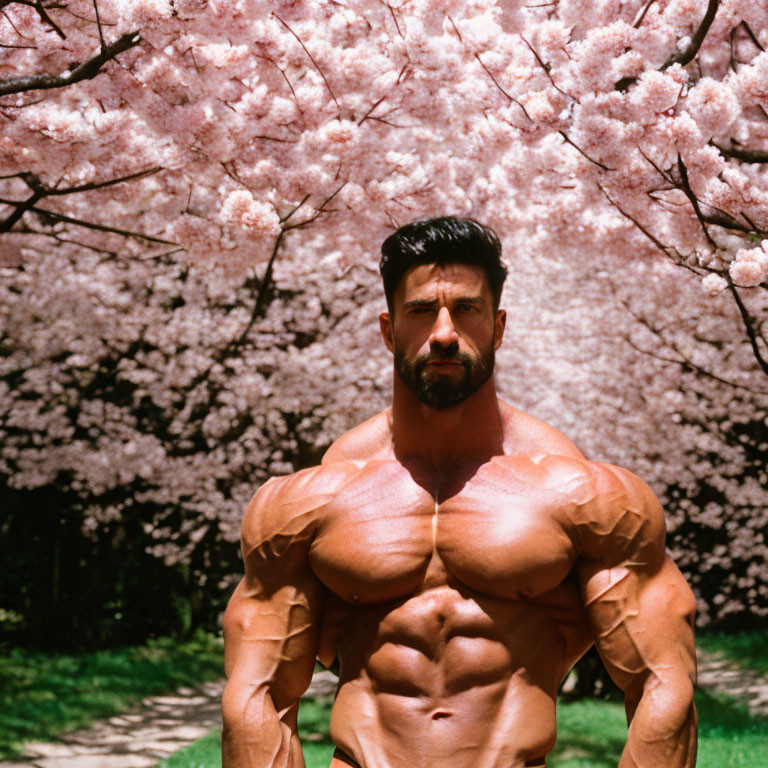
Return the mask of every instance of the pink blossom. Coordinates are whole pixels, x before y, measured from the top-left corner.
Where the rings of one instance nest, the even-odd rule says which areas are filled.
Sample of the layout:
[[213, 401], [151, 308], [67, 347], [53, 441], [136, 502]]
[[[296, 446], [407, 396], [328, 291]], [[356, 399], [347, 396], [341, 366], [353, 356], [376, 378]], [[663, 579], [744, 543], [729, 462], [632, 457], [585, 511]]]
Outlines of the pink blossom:
[[[4, 96], [0, 152], [0, 199], [24, 202], [37, 190], [95, 189], [44, 196], [16, 224], [0, 245], [0, 320], [4, 342], [0, 387], [0, 472], [19, 488], [38, 488], [68, 475], [75, 495], [119, 494], [142, 478], [140, 494], [87, 512], [84, 528], [96, 528], [137, 503], [184, 509], [185, 523], [172, 531], [160, 512], [148, 530], [157, 556], [188, 560], [206, 524], [234, 541], [243, 505], [267, 473], [288, 471], [361, 419], [386, 406], [390, 377], [387, 358], [367, 353], [378, 348], [376, 316], [384, 307], [376, 270], [377, 245], [399, 223], [439, 213], [470, 215], [497, 227], [511, 266], [509, 332], [497, 365], [501, 394], [573, 435], [590, 455], [629, 464], [667, 495], [672, 531], [733, 531], [729, 541], [703, 557], [711, 571], [728, 565], [736, 576], [720, 604], [706, 603], [710, 617], [748, 605], [763, 611], [768, 600], [739, 590], [750, 558], [765, 558], [765, 547], [745, 520], [765, 521], [763, 492], [768, 480], [732, 435], [768, 414], [762, 379], [724, 277], [733, 280], [756, 323], [764, 320], [767, 240], [753, 247], [768, 229], [768, 179], [765, 164], [743, 162], [733, 150], [767, 150], [768, 58], [744, 33], [742, 18], [768, 48], [768, 10], [759, 0], [724, 1], [694, 62], [662, 67], [690, 41], [705, 9], [705, 0], [674, 0], [650, 4], [641, 25], [632, 23], [642, 3], [564, 1], [542, 8], [494, 0], [281, 4], [280, 22], [266, 0], [239, 2], [99, 0], [108, 42], [135, 30], [143, 41], [105, 64], [97, 77], [54, 89]], [[30, 47], [0, 50], [0, 78], [66, 72], [101, 49], [90, 0], [73, 0], [64, 15], [65, 44], [30, 6], [10, 2], [0, 16], [4, 44]], [[273, 255], [273, 290], [262, 314], [254, 319], [254, 294]], [[698, 579], [697, 552], [673, 538], [680, 564]], [[692, 501], [715, 490], [719, 501], [700, 510]], [[105, 370], [118, 386], [95, 395]], [[716, 379], [689, 371], [706, 371], [739, 387], [739, 397]], [[709, 220], [705, 232], [690, 197]], [[2, 221], [15, 209], [0, 205]]]
[[685, 106], [694, 117], [705, 136], [719, 136], [729, 131], [734, 122], [740, 115], [740, 108], [737, 97], [732, 88], [727, 84], [705, 76], [690, 90], [685, 101]]
[[723, 292], [728, 286], [728, 284], [726, 280], [718, 274], [714, 273], [710, 273], [702, 279], [702, 286], [708, 295], [715, 296]]
[[729, 266], [729, 271], [731, 276], [736, 284], [745, 287], [753, 287], [758, 285], [766, 279], [766, 275], [764, 267], [759, 263], [752, 261], [734, 261]]
[[736, 284], [745, 287], [754, 287], [765, 281], [768, 276], [768, 253], [761, 248], [741, 249], [735, 254], [735, 258], [729, 266], [729, 272]]
[[280, 223], [279, 218], [273, 207], [256, 200], [249, 191], [239, 190], [230, 193], [225, 200], [221, 210], [221, 220], [236, 224], [251, 231], [257, 236], [276, 236], [280, 230]]

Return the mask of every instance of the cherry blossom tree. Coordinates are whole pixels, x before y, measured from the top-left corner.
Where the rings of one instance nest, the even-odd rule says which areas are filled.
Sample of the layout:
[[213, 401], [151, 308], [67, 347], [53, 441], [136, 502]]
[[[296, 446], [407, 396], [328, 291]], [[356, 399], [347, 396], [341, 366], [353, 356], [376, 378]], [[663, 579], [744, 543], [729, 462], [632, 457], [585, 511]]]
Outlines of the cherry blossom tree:
[[[762, 472], [768, 362], [765, 336], [768, 229], [768, 9], [761, 0], [558, 0], [548, 3], [495, 0], [389, 0], [274, 2], [255, 0], [69, 0], [1, 1], [0, 12], [0, 252], [4, 267], [1, 291], [0, 473], [14, 493], [59, 487], [79, 527], [94, 538], [137, 520], [150, 552], [213, 593], [228, 569], [219, 547], [235, 539], [243, 504], [263, 478], [313, 461], [339, 432], [385, 405], [389, 382], [374, 326], [381, 302], [375, 270], [377, 246], [392, 229], [417, 217], [445, 213], [477, 217], [500, 231], [510, 266], [511, 335], [500, 362], [502, 394], [572, 434], [590, 455], [627, 464], [652, 481], [670, 509], [676, 558], [699, 583], [703, 615], [715, 619], [765, 610]], [[694, 552], [706, 534], [704, 571]]]

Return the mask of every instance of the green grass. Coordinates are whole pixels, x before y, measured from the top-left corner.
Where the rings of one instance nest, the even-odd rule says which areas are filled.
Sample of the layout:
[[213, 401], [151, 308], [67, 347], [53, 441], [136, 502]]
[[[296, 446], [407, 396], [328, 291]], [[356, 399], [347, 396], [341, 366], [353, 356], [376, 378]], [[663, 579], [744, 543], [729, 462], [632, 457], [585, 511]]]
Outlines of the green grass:
[[[698, 768], [751, 768], [768, 765], [768, 719], [750, 716], [747, 709], [727, 696], [700, 690], [695, 693], [699, 722]], [[627, 734], [623, 704], [616, 702], [580, 701], [558, 706], [558, 744], [547, 762], [554, 768], [616, 768]]]
[[[328, 768], [335, 747], [330, 739], [329, 728], [331, 702], [327, 700], [310, 700], [302, 701], [298, 717], [300, 733], [302, 737], [306, 768]], [[216, 731], [197, 741], [158, 764], [158, 768], [221, 768], [221, 732]]]
[[179, 642], [166, 638], [150, 642], [146, 645], [85, 654], [52, 656], [16, 649], [0, 654], [0, 759], [12, 759], [23, 755], [23, 741], [53, 741], [59, 733], [87, 726], [97, 719], [120, 713], [146, 696], [165, 692], [183, 685], [193, 685], [223, 676], [222, 644], [219, 639], [200, 633], [192, 640]]
[[[768, 719], [751, 717], [746, 709], [727, 697], [697, 690], [696, 701], [699, 717], [699, 735], [698, 768], [751, 768], [768, 765]], [[623, 704], [616, 702], [594, 701], [578, 701], [558, 705], [558, 744], [548, 758], [548, 765], [554, 768], [616, 768], [626, 739], [627, 730]], [[328, 768], [334, 747], [328, 734], [329, 703], [305, 701], [300, 708], [299, 723], [307, 768]], [[213, 733], [174, 755], [159, 765], [165, 768], [220, 768], [220, 733]]]
[[699, 648], [709, 653], [720, 654], [726, 658], [736, 662], [743, 667], [751, 669], [768, 676], [768, 633], [758, 631], [731, 633], [702, 631], [697, 634], [696, 641]]
[[218, 730], [202, 738], [185, 748], [173, 754], [165, 760], [158, 764], [158, 768], [198, 768], [221, 767], [221, 734]]
[[[150, 642], [147, 646], [71, 656], [49, 656], [16, 650], [0, 654], [0, 760], [20, 758], [24, 740], [55, 740], [57, 733], [85, 726], [99, 718], [117, 714], [144, 697], [222, 676], [222, 650], [220, 640], [201, 634], [191, 641], [179, 643], [166, 639]], [[699, 691], [697, 695], [700, 729], [698, 768], [752, 768], [768, 764], [768, 719], [750, 717], [747, 711], [726, 697]], [[626, 735], [623, 707], [620, 703], [581, 701], [558, 706], [558, 743], [548, 763], [555, 768], [600, 768], [617, 765]], [[764, 674], [768, 674], [768, 643], [760, 632], [731, 634], [702, 632], [696, 640], [705, 651], [718, 652]], [[328, 732], [329, 704], [311, 701], [303, 702], [299, 717], [307, 768], [327, 768], [333, 748]], [[220, 768], [220, 734], [214, 733], [170, 757], [162, 765], [171, 768]]]

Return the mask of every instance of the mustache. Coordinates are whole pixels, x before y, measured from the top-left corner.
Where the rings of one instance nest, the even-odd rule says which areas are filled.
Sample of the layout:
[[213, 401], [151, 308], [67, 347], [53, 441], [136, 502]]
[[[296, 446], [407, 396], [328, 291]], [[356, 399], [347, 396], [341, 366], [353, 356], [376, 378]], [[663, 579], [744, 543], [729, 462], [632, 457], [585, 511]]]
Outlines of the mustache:
[[466, 366], [471, 365], [472, 361], [471, 357], [465, 353], [459, 353], [458, 348], [448, 347], [446, 348], [433, 350], [428, 353], [421, 356], [418, 360], [418, 365], [426, 365], [434, 361], [447, 361], [456, 362]]

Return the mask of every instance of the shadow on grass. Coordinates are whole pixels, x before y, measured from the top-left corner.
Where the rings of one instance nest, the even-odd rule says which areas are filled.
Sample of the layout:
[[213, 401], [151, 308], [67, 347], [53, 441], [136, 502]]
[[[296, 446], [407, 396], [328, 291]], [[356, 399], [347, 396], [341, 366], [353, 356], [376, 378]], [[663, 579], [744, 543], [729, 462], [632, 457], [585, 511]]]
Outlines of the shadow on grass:
[[750, 715], [746, 706], [724, 695], [712, 693], [708, 691], [699, 689], [696, 694], [696, 703], [699, 721], [699, 731], [701, 737], [718, 736], [737, 736], [752, 733], [768, 737], [768, 717]]
[[[699, 689], [695, 697], [699, 723], [699, 744], [697, 765], [701, 768], [753, 768], [757, 765], [768, 765], [768, 717], [752, 716], [744, 705], [726, 696]], [[549, 757], [548, 764], [554, 768], [615, 768], [619, 761], [627, 733], [622, 703], [578, 701], [558, 707], [558, 744]]]
[[768, 631], [764, 630], [733, 632], [704, 631], [697, 632], [696, 643], [699, 648], [712, 654], [717, 654], [744, 667], [763, 675], [768, 675]]

